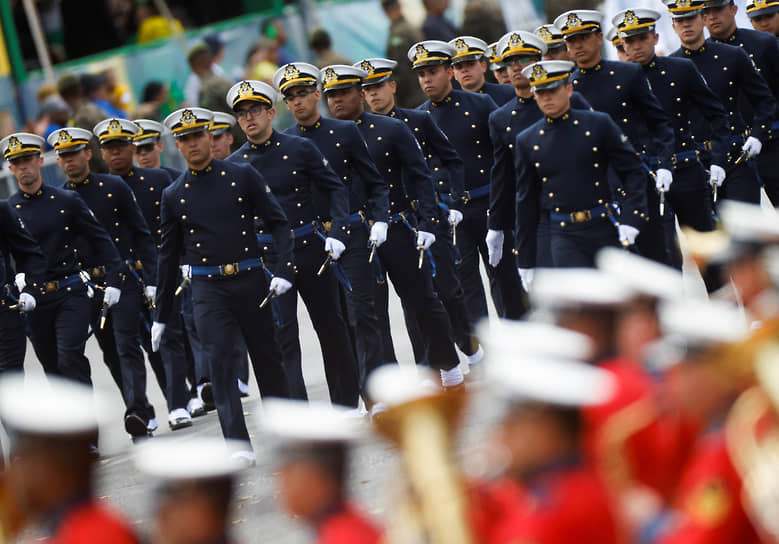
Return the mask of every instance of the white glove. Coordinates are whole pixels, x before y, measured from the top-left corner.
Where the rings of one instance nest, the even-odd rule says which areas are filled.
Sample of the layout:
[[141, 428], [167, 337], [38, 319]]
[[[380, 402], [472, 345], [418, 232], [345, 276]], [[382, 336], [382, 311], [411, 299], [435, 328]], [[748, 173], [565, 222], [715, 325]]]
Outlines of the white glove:
[[425, 231], [419, 230], [417, 237], [417, 247], [421, 247], [426, 250], [430, 248], [436, 239], [435, 235], [431, 233]]
[[103, 303], [108, 307], [112, 306], [119, 302], [121, 294], [121, 292], [118, 288], [112, 287], [106, 287], [103, 299]]
[[23, 312], [29, 312], [35, 309], [36, 305], [36, 300], [33, 296], [28, 293], [23, 292], [19, 295], [18, 300], [20, 305], [19, 309]]
[[673, 181], [673, 177], [671, 172], [666, 169], [658, 169], [656, 172], [656, 190], [666, 192], [670, 189], [670, 187]]
[[157, 288], [156, 286], [146, 286], [144, 292], [145, 297], [148, 299], [155, 300]]
[[525, 290], [529, 292], [533, 281], [534, 275], [534, 268], [518, 268], [518, 272], [523, 286]]
[[620, 224], [618, 227], [618, 234], [620, 242], [624, 242], [626, 241], [629, 245], [633, 245], [639, 233], [638, 229], [632, 226], [624, 224]]
[[762, 147], [762, 143], [756, 138], [752, 136], [749, 136], [742, 147], [742, 151], [746, 152], [749, 159], [753, 158], [760, 154]]
[[381, 246], [387, 239], [388, 224], [385, 222], [375, 222], [371, 228], [369, 238], [371, 242], [375, 242], [377, 247]]
[[187, 279], [191, 279], [191, 266], [189, 265], [183, 264], [185, 265], [181, 265], [180, 270], [181, 268], [182, 277]]
[[495, 267], [499, 264], [502, 258], [504, 239], [504, 231], [489, 229], [486, 236], [485, 240], [488, 250], [488, 262], [490, 266]]
[[152, 351], [155, 352], [159, 351], [161, 341], [166, 325], [162, 323], [154, 321], [152, 325], [151, 330], [151, 339]]
[[726, 176], [726, 171], [721, 167], [717, 165], [712, 164], [710, 167], [710, 184], [714, 186], [721, 187], [725, 180]]
[[292, 283], [285, 279], [280, 277], [272, 277], [269, 287], [269, 290], [275, 292], [277, 296], [285, 293], [292, 288]]
[[26, 280], [25, 273], [16, 273], [14, 281], [17, 288], [20, 293], [25, 289], [26, 285]]
[[326, 252], [332, 254], [332, 260], [338, 260], [344, 251], [345, 251], [346, 247], [340, 240], [333, 238], [327, 236], [324, 247]]
[[454, 225], [456, 228], [459, 224], [463, 219], [463, 215], [461, 211], [454, 209], [450, 209], [449, 212], [448, 219], [449, 223]]

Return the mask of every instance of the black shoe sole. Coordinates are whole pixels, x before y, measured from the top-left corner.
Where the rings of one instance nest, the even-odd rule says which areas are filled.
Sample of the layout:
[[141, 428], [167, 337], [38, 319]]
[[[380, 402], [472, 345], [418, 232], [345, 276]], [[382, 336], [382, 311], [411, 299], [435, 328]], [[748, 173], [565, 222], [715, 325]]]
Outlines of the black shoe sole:
[[148, 435], [147, 423], [140, 417], [134, 414], [128, 414], [124, 420], [126, 432], [134, 438], [143, 437]]

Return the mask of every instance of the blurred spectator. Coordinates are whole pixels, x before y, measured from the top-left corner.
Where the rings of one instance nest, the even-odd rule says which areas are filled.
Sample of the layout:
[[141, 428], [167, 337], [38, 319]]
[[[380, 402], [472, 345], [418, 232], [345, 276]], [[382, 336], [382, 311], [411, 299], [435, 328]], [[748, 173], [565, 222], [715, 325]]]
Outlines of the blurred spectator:
[[106, 0], [61, 0], [61, 10], [64, 33], [65, 48], [69, 59], [74, 59], [107, 50], [121, 45], [121, 41], [117, 32]]
[[205, 36], [204, 41], [209, 48], [213, 56], [212, 63], [215, 65], [220, 65], [224, 59], [226, 43], [219, 34], [212, 34]]
[[434, 40], [449, 41], [460, 35], [459, 30], [444, 14], [449, 6], [449, 0], [423, 0], [423, 4], [426, 11], [426, 16], [423, 22], [422, 29], [424, 40]]
[[272, 85], [272, 76], [278, 69], [280, 60], [278, 54], [279, 50], [278, 46], [275, 42], [267, 40], [262, 40], [253, 45], [247, 55], [246, 73], [244, 79], [252, 79], [266, 82]]
[[57, 85], [53, 83], [43, 83], [38, 89], [36, 93], [36, 98], [39, 103], [43, 102], [46, 98], [52, 95], [58, 95]]
[[310, 34], [308, 40], [308, 46], [316, 56], [315, 60], [313, 64], [320, 68], [331, 65], [340, 64], [351, 65], [353, 62], [344, 56], [332, 50], [332, 43], [330, 35], [325, 29], [320, 27], [313, 30]]
[[497, 42], [507, 31], [506, 23], [502, 11], [501, 6], [494, 0], [468, 0], [464, 8], [464, 17], [461, 31], [462, 35], [478, 37], [488, 43]]
[[169, 20], [164, 17], [150, 0], [136, 0], [135, 15], [135, 21], [138, 28], [137, 43], [145, 43], [159, 39], [166, 38], [182, 32], [183, 28], [181, 22], [175, 19]]
[[140, 118], [162, 121], [163, 117], [161, 110], [169, 98], [169, 91], [167, 85], [159, 81], [150, 81], [144, 88], [141, 99], [142, 100], [137, 109], [135, 117]]
[[[58, 93], [68, 105], [73, 113], [67, 124], [73, 126], [91, 131], [96, 124], [109, 116], [87, 98], [84, 93], [81, 81], [75, 74], [65, 73], [59, 79], [57, 85]], [[89, 167], [95, 172], [104, 173], [108, 171], [107, 166], [100, 154], [96, 139], [93, 139], [90, 144], [93, 152]]]
[[261, 27], [261, 34], [263, 39], [275, 44], [275, 54], [277, 57], [273, 62], [278, 65], [282, 65], [293, 62], [297, 59], [286, 50], [285, 45], [287, 42], [287, 33], [283, 23], [280, 19], [271, 19], [263, 23]]
[[131, 90], [127, 85], [120, 83], [113, 68], [108, 68], [102, 72], [105, 77], [109, 100], [114, 107], [124, 112], [128, 112], [132, 111], [133, 98]]
[[397, 83], [396, 102], [400, 107], [413, 108], [425, 101], [426, 97], [422, 92], [416, 76], [412, 70], [407, 58], [407, 52], [412, 45], [423, 40], [422, 32], [419, 27], [413, 25], [405, 19], [399, 0], [382, 0], [382, 6], [386, 15], [390, 22], [389, 34], [386, 51], [386, 57], [399, 63], [393, 74]]
[[115, 107], [110, 100], [108, 86], [108, 78], [102, 73], [97, 74], [84, 74], [80, 77], [84, 95], [110, 117], [125, 118], [129, 117], [127, 113]]
[[[72, 113], [71, 109], [59, 94], [53, 94], [48, 96], [40, 102], [37, 127], [42, 127], [42, 130], [34, 130], [35, 133], [40, 135], [45, 139], [54, 131], [66, 126]], [[46, 151], [53, 148], [46, 142]]]
[[192, 73], [190, 73], [186, 81], [184, 91], [184, 96], [186, 104], [197, 107], [199, 98], [201, 82], [208, 75], [213, 74], [224, 77], [224, 71], [218, 64], [214, 64], [214, 57], [209, 46], [205, 43], [200, 43], [191, 48], [188, 54], [188, 62]]
[[214, 111], [221, 111], [227, 113], [232, 113], [225, 100], [227, 93], [234, 83], [230, 79], [211, 73], [205, 76], [201, 81], [201, 85], [199, 93], [197, 105], [204, 108]]

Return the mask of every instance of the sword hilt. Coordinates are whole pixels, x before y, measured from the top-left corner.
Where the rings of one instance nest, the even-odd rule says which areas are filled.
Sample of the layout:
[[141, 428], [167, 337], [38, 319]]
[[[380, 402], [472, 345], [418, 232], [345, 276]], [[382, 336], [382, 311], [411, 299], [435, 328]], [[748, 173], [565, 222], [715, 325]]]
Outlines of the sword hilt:
[[275, 289], [270, 289], [268, 293], [259, 306], [260, 308], [264, 308], [268, 303], [270, 300], [276, 296], [276, 292]]
[[377, 244], [375, 240], [372, 240], [370, 244], [370, 249], [371, 249], [369, 257], [369, 263], [371, 264], [373, 263], [377, 247]]
[[326, 259], [321, 266], [318, 271], [317, 274], [318, 277], [322, 275], [326, 269], [328, 265], [332, 262], [332, 256], [333, 258], [332, 250], [330, 253], [329, 251]]
[[417, 248], [419, 252], [418, 265], [418, 269], [421, 270], [423, 265], [424, 257], [424, 246], [420, 244]]

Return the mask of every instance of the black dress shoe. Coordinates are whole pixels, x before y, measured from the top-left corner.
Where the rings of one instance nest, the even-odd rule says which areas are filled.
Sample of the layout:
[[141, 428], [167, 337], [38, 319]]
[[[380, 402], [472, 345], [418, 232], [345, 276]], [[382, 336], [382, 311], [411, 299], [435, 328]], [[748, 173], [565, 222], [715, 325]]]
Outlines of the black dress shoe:
[[131, 435], [132, 438], [144, 437], [148, 435], [147, 423], [139, 416], [135, 414], [127, 414], [124, 420], [126, 432]]

